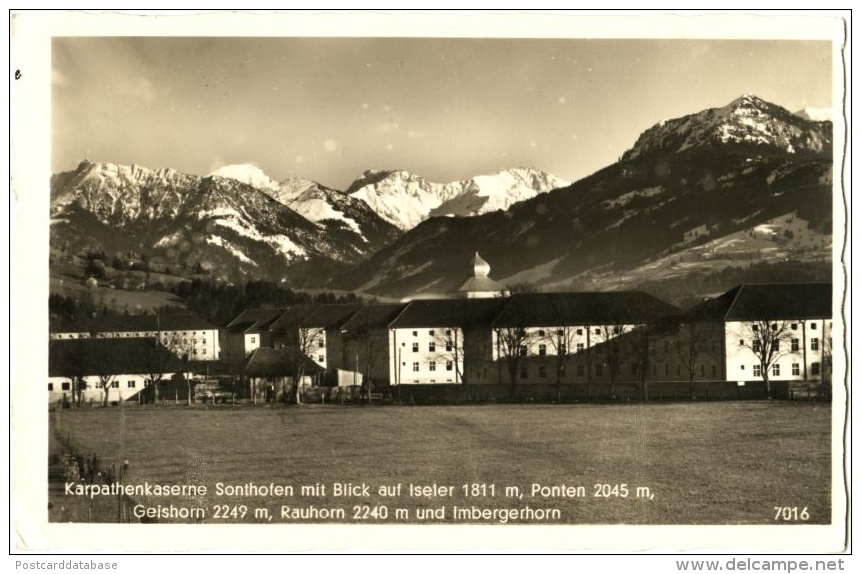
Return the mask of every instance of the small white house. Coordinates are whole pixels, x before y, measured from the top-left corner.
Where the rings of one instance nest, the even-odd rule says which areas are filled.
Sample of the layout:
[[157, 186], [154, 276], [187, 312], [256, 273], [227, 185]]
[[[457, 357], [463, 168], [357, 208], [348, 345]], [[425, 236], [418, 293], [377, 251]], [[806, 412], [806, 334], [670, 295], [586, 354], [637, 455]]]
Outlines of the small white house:
[[115, 402], [133, 400], [150, 384], [169, 381], [177, 375], [188, 376], [186, 363], [178, 358], [165, 347], [152, 339], [136, 338], [106, 338], [53, 340], [49, 344], [48, 403], [67, 402], [106, 402]]

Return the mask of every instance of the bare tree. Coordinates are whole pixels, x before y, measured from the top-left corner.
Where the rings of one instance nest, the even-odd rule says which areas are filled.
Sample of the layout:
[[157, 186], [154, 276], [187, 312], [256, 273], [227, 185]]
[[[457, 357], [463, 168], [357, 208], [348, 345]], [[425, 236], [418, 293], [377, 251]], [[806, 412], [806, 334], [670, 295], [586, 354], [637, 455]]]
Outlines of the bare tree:
[[497, 360], [505, 362], [510, 384], [512, 398], [516, 397], [517, 379], [523, 361], [532, 354], [532, 347], [538, 336], [536, 332], [528, 328], [529, 316], [529, 311], [524, 305], [522, 301], [515, 296], [507, 296], [500, 300], [502, 310], [494, 323], [493, 332]]
[[170, 353], [181, 360], [186, 367], [185, 371], [182, 375], [187, 387], [187, 405], [191, 405], [193, 397], [192, 378], [188, 376], [188, 362], [196, 359], [197, 349], [194, 339], [190, 339], [185, 335], [181, 335], [177, 332], [172, 332], [164, 345]]
[[455, 375], [455, 383], [463, 383], [464, 349], [463, 334], [459, 328], [447, 328], [436, 332], [434, 337], [435, 351], [429, 358], [433, 359], [437, 358], [452, 363], [452, 369]]
[[567, 365], [576, 348], [576, 328], [568, 326], [557, 328], [543, 330], [543, 337], [540, 330], [538, 334], [539, 341], [547, 346], [552, 352], [554, 356], [555, 378], [557, 397], [557, 401], [561, 400], [561, 383], [565, 376]]
[[680, 363], [684, 369], [688, 378], [689, 399], [695, 399], [694, 386], [694, 382], [696, 375], [696, 366], [701, 356], [708, 351], [707, 347], [708, 343], [706, 333], [700, 324], [695, 323], [680, 324], [678, 334], [675, 343], [675, 351]]
[[[103, 399], [104, 406], [109, 406], [109, 400], [110, 390], [118, 374], [119, 360], [115, 347], [114, 341], [111, 337], [105, 340], [104, 351], [100, 353], [94, 358], [94, 362], [97, 373], [98, 381], [104, 392]], [[118, 401], [122, 400], [118, 390]]]
[[288, 402], [292, 402], [295, 404], [302, 404], [301, 389], [303, 380], [305, 375], [305, 361], [315, 350], [321, 348], [320, 343], [324, 341], [325, 331], [323, 328], [308, 328], [304, 327], [299, 329], [297, 345], [298, 355], [296, 358], [295, 373], [293, 396], [288, 398]]
[[83, 402], [83, 395], [87, 385], [85, 378], [86, 374], [86, 365], [88, 358], [83, 353], [71, 353], [66, 355], [66, 366], [68, 370], [71, 385], [70, 386], [72, 393], [72, 403], [76, 406], [82, 406]]
[[768, 398], [772, 398], [770, 379], [770, 373], [774, 365], [778, 362], [780, 358], [791, 353], [791, 334], [789, 322], [764, 319], [747, 322], [742, 325], [742, 346], [750, 350], [756, 358], [761, 376], [766, 384], [766, 391]]
[[826, 337], [825, 327], [825, 323], [823, 320], [823, 339], [821, 345], [822, 373], [822, 384], [828, 388], [829, 394], [832, 382], [833, 364], [833, 341], [831, 332], [829, 330]]
[[608, 370], [610, 378], [610, 391], [611, 397], [615, 397], [615, 385], [618, 380], [621, 373], [622, 354], [619, 343], [614, 339], [631, 331], [631, 326], [615, 323], [611, 324], [605, 324], [596, 326], [595, 338], [598, 345], [596, 351], [599, 350], [604, 353], [604, 364]]

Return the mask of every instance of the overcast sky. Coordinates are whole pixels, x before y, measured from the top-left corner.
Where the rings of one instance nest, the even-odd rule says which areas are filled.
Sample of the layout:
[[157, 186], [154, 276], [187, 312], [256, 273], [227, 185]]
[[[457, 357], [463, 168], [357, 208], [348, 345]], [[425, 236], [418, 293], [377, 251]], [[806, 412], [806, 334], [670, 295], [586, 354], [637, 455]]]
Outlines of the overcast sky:
[[747, 92], [795, 111], [805, 107], [830, 107], [832, 96], [831, 44], [824, 42], [802, 41], [359, 38], [257, 38], [55, 37], [52, 42], [52, 171], [72, 170], [81, 159], [177, 170], [202, 176], [227, 163], [254, 163], [273, 178], [303, 177], [343, 190], [365, 170], [402, 168], [437, 182], [460, 180], [510, 167], [535, 167], [574, 181], [614, 162], [643, 131], [658, 121], [724, 105]]

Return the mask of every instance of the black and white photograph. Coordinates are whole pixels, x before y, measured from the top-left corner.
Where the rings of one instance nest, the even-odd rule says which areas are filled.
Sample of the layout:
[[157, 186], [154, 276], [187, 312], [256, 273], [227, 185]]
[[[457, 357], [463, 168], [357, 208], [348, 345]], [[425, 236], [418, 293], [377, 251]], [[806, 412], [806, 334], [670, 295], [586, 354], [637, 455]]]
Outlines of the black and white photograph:
[[25, 11], [11, 16], [12, 334], [13, 547], [22, 550], [163, 551], [454, 550], [841, 552], [846, 549], [849, 487], [845, 477], [848, 397], [846, 286], [848, 22], [844, 13], [678, 14], [277, 12], [170, 15]]

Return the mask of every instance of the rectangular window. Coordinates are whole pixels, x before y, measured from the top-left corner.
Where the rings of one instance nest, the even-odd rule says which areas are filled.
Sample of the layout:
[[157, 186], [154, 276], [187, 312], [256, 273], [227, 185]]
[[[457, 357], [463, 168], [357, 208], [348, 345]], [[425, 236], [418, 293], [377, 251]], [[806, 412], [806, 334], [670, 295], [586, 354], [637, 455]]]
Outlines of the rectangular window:
[[524, 365], [520, 367], [520, 379], [524, 379], [528, 378], [528, 367]]
[[321, 355], [323, 354], [319, 355], [318, 356], [317, 362], [321, 363], [325, 362], [325, 355]]
[[119, 388], [119, 381], [112, 381], [111, 384], [111, 388]]
[[778, 325], [775, 323], [774, 322], [771, 326], [771, 330], [774, 332], [776, 332], [778, 329]]
[[753, 365], [753, 376], [757, 377], [761, 377], [762, 374], [761, 369], [761, 365]]
[[819, 350], [819, 339], [817, 338], [811, 338], [811, 351], [815, 351]]
[[752, 348], [753, 352], [757, 353], [760, 352], [761, 347], [760, 342], [761, 341], [755, 340], [753, 341], [752, 342]]
[[814, 376], [819, 376], [820, 374], [820, 363], [818, 362], [815, 362], [811, 363], [811, 374]]
[[250, 342], [251, 344], [255, 344], [256, 342], [256, 336], [251, 336], [250, 338]]
[[547, 349], [546, 344], [539, 344], [538, 352], [539, 356], [545, 356], [547, 353]]
[[53, 383], [48, 383], [48, 391], [53, 391], [54, 386]]
[[759, 330], [758, 325], [754, 324], [753, 326], [752, 324], [752, 331], [754, 332], [758, 332]]
[[415, 336], [413, 337], [417, 336], [417, 331], [412, 331], [412, 336]]
[[797, 330], [798, 324], [796, 323], [791, 323], [791, 330]]
[[773, 348], [775, 352], [779, 351], [780, 349], [780, 341], [778, 340], [774, 340], [773, 344]]
[[547, 370], [546, 366], [539, 366], [539, 378], [547, 378]]
[[445, 334], [447, 337], [452, 335], [452, 331], [450, 329], [446, 329], [448, 330], [445, 330]]
[[453, 350], [453, 346], [451, 342], [447, 342], [445, 348], [447, 352], [451, 352]]
[[576, 367], [577, 376], [579, 377], [583, 377], [585, 373], [585, 370], [584, 365], [580, 364], [579, 363]]
[[436, 347], [435, 342], [431, 341], [429, 344], [428, 348], [429, 352], [434, 352], [436, 351]]
[[800, 367], [799, 363], [792, 363], [791, 370], [792, 375], [796, 376], [800, 375]]
[[581, 336], [582, 336], [583, 332], [583, 329], [577, 329], [576, 331], [576, 335]]
[[812, 330], [816, 330], [817, 328], [817, 323], [814, 322], [810, 324], [811, 331]]
[[64, 383], [61, 383], [61, 390], [66, 391], [70, 390], [70, 383], [66, 382], [62, 382]]
[[599, 377], [603, 377], [603, 365], [595, 365], [595, 375]]
[[418, 352], [419, 350], [419, 343], [417, 342], [413, 342], [412, 345], [412, 352]]
[[435, 336], [435, 331], [433, 330], [429, 330], [428, 334], [432, 337]]
[[562, 329], [558, 329], [556, 332], [557, 336], [561, 337], [562, 336], [564, 335], [564, 330]]
[[799, 350], [799, 339], [797, 338], [792, 338], [791, 341], [791, 351], [795, 352]]
[[453, 361], [446, 361], [446, 370], [448, 371], [452, 371], [453, 369]]
[[520, 356], [524, 357], [527, 356], [527, 348], [525, 345], [521, 345], [519, 351]]
[[546, 333], [545, 332], [544, 330], [539, 330], [538, 332], [538, 336], [540, 337], [544, 337]]
[[136, 382], [133, 380], [128, 380], [127, 383], [127, 388], [135, 388], [136, 386]]
[[739, 345], [740, 347], [744, 347], [745, 345], [744, 340], [739, 340]]
[[778, 364], [774, 364], [772, 368], [772, 375], [775, 376], [780, 376], [780, 365]]
[[324, 339], [323, 338], [319, 338], [321, 339], [318, 339], [317, 344], [318, 348], [323, 348], [325, 345]]
[[430, 361], [429, 364], [429, 370], [432, 371], [436, 371], [436, 362], [434, 361]]
[[576, 349], [578, 352], [584, 350], [584, 343], [577, 343], [576, 345]]
[[619, 326], [614, 326], [612, 330], [612, 331], [614, 335], [618, 335], [621, 334], [621, 327]]
[[601, 332], [600, 328], [596, 328], [594, 334], [596, 335], [600, 335], [601, 333]]
[[412, 371], [414, 372], [418, 372], [419, 370], [419, 362], [413, 362], [412, 365]]

